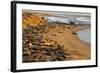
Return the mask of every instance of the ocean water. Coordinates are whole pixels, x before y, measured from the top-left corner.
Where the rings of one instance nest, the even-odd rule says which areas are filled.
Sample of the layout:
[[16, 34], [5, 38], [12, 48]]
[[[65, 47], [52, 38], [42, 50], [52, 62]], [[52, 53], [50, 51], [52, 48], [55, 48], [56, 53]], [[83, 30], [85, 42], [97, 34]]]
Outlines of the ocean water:
[[89, 17], [85, 17], [79, 16], [80, 17], [76, 16], [78, 17], [74, 16], [68, 16], [64, 17], [58, 16], [44, 16], [45, 19], [49, 22], [56, 22], [67, 23], [74, 22], [76, 24], [90, 24], [91, 22], [90, 23], [91, 19]]
[[90, 29], [86, 29], [78, 32], [77, 33], [80, 39], [88, 43], [91, 43], [91, 30]]

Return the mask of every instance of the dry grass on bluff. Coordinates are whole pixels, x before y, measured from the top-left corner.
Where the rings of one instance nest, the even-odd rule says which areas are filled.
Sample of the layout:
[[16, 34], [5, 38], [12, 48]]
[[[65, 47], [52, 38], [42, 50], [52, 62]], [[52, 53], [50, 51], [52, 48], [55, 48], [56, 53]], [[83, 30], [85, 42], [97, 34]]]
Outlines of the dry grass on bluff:
[[45, 20], [44, 20], [43, 16], [41, 14], [37, 14], [33, 13], [24, 12], [22, 16], [23, 22], [22, 20], [23, 27], [26, 27], [26, 25], [35, 25], [33, 26], [45, 24], [48, 22]]

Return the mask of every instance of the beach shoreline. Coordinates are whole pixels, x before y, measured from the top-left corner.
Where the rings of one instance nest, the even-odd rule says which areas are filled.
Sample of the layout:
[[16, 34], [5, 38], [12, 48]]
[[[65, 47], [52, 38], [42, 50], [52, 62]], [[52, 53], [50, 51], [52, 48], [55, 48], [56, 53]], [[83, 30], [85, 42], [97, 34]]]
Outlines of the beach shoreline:
[[[91, 45], [86, 42], [82, 41], [78, 36], [76, 32], [90, 28], [90, 25], [86, 24], [67, 24], [55, 22], [53, 23], [49, 23], [41, 17], [41, 15], [32, 14], [31, 16], [31, 14], [25, 15], [24, 13], [23, 20], [23, 50], [24, 50], [23, 53], [23, 61], [24, 63], [28, 62], [32, 62], [47, 61], [54, 61], [59, 60], [57, 61], [61, 60], [64, 61], [64, 60], [68, 61], [66, 60], [87, 60], [91, 59]], [[57, 53], [55, 54], [58, 50], [57, 51], [53, 51], [55, 50], [51, 48], [54, 48], [55, 46], [56, 50], [57, 48], [61, 48], [59, 50], [61, 50], [63, 52], [63, 56], [62, 58], [61, 54], [57, 54]], [[47, 52], [43, 50], [46, 50], [44, 49], [50, 50], [50, 47], [52, 51]], [[35, 46], [36, 46], [34, 50], [33, 47]], [[48, 56], [47, 54], [49, 53], [50, 55]], [[55, 56], [56, 55], [58, 56]]]

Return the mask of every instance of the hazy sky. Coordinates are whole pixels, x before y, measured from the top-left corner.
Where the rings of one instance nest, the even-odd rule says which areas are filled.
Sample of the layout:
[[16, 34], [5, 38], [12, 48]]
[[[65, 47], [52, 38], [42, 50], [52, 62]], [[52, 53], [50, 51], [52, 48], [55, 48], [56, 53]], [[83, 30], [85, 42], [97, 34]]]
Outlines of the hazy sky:
[[91, 14], [90, 13], [78, 12], [71, 12], [59, 11], [60, 12], [56, 11], [41, 11], [29, 10], [25, 10], [25, 9], [22, 11], [29, 12], [34, 12], [43, 13], [47, 13], [56, 15], [61, 16], [61, 15], [64, 16], [83, 16], [90, 17]]

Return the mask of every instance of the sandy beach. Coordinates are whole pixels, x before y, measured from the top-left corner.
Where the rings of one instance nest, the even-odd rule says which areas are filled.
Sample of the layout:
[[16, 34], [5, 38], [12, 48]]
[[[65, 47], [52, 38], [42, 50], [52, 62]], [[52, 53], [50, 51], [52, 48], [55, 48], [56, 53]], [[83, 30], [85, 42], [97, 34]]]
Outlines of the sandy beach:
[[[65, 28], [62, 27], [58, 25], [55, 25], [55, 28], [51, 28], [53, 27], [49, 28], [51, 27], [47, 28], [47, 31], [48, 29], [47, 33], [42, 34], [45, 35], [45, 38], [51, 39], [55, 41], [59, 44], [64, 46], [65, 51], [69, 52], [70, 54], [70, 59], [90, 59], [90, 44], [87, 43], [83, 41], [81, 41], [77, 35], [73, 34], [73, 30], [72, 30], [68, 28], [70, 26], [68, 25], [69, 26], [65, 25]], [[71, 26], [70, 27], [71, 29]]]

